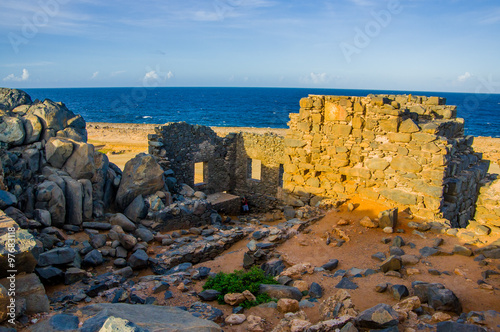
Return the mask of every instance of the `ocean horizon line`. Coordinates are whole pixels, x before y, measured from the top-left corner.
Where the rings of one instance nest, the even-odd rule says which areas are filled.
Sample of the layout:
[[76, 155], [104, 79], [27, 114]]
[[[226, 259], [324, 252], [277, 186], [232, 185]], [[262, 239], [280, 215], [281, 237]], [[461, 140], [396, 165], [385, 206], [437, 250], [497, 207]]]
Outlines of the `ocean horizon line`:
[[422, 93], [427, 95], [432, 93], [437, 94], [441, 93], [450, 94], [464, 94], [487, 95], [500, 95], [500, 93], [492, 92], [481, 92], [459, 91], [446, 91], [399, 89], [388, 89], [366, 88], [343, 88], [321, 87], [287, 87], [265, 86], [241, 86], [237, 87], [229, 86], [159, 86], [155, 87], [137, 86], [113, 86], [109, 87], [104, 86], [100, 87], [17, 87], [12, 89], [27, 90], [43, 90], [64, 89], [68, 90], [73, 89], [144, 89], [148, 90], [159, 89], [277, 89], [324, 90], [353, 91], [358, 91], [382, 93], [395, 94], [395, 93], [416, 94]]

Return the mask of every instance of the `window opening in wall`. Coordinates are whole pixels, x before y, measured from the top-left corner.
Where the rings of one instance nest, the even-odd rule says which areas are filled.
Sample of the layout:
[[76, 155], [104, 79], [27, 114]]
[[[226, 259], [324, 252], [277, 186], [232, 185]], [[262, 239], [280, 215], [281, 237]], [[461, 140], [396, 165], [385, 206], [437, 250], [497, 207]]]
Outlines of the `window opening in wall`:
[[279, 187], [283, 188], [283, 182], [284, 170], [284, 166], [285, 165], [281, 164], [279, 166]]
[[194, 183], [195, 185], [199, 185], [205, 183], [206, 180], [205, 175], [206, 163], [204, 162], [199, 162], [194, 164]]
[[248, 158], [247, 163], [247, 176], [249, 179], [261, 181], [261, 169], [262, 167], [261, 160]]

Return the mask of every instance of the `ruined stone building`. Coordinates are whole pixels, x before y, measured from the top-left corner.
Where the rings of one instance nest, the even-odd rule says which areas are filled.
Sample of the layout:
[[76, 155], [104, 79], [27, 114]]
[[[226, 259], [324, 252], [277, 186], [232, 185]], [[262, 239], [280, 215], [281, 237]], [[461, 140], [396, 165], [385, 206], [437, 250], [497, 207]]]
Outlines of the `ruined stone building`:
[[464, 121], [456, 116], [456, 106], [447, 106], [444, 98], [406, 95], [370, 95], [365, 97], [329, 96], [312, 95], [301, 100], [299, 113], [290, 114], [289, 128], [285, 137], [272, 134], [261, 135], [241, 132], [220, 137], [208, 127], [178, 123], [170, 123], [157, 128], [155, 134], [149, 136], [150, 153], [169, 161], [169, 167], [181, 181], [207, 193], [226, 192], [247, 197], [254, 207], [267, 208], [283, 204], [298, 206], [306, 204], [314, 205], [324, 198], [346, 198], [355, 194], [374, 200], [384, 199], [390, 204], [410, 209], [413, 214], [433, 220], [440, 220], [454, 227], [465, 227], [474, 216], [480, 181], [487, 173], [488, 163], [472, 150], [473, 136], [464, 136]]

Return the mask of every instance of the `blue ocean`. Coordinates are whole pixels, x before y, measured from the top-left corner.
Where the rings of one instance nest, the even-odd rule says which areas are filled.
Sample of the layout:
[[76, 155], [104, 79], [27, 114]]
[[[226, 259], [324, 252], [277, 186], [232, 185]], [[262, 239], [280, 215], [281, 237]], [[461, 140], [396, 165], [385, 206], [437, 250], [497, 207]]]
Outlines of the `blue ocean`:
[[500, 137], [500, 94], [447, 93], [443, 92], [361, 90], [292, 88], [237, 88], [185, 87], [143, 88], [65, 88], [43, 89], [24, 89], [33, 99], [63, 101], [69, 109], [83, 116], [87, 122], [136, 123], [151, 123], [158, 124], [182, 121], [190, 123], [210, 126], [235, 127], [287, 128], [290, 113], [298, 112], [300, 99], [311, 94], [365, 96], [369, 94], [407, 94], [446, 97], [448, 105], [458, 105], [458, 116], [465, 119], [465, 135]]

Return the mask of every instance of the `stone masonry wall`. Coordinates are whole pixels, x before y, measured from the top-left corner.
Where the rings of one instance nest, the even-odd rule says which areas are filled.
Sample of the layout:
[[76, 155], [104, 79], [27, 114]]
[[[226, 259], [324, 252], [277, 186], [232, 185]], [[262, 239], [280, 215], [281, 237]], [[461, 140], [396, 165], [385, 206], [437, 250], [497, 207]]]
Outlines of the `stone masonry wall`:
[[[149, 136], [149, 153], [158, 157], [168, 159], [170, 169], [174, 171], [176, 177], [180, 183], [185, 183], [197, 190], [203, 191], [207, 194], [211, 194], [216, 192], [229, 191], [232, 187], [231, 183], [232, 160], [234, 160], [234, 137], [230, 135], [224, 138], [220, 137], [210, 128], [205, 126], [191, 125], [184, 122], [178, 123], [168, 123], [155, 129], [156, 133]], [[200, 162], [205, 162], [205, 180], [203, 184], [194, 185], [194, 164]]]
[[474, 153], [472, 147], [473, 137], [463, 137], [464, 120], [456, 118], [456, 106], [445, 106], [446, 100], [440, 97], [372, 95], [364, 97], [322, 96], [312, 95], [301, 100], [299, 114], [290, 114], [289, 130], [285, 139], [284, 188], [287, 194], [287, 203], [297, 205], [308, 203], [312, 197], [345, 197], [355, 193], [371, 199], [384, 198], [393, 203], [410, 207], [414, 214], [433, 219], [447, 218], [454, 227], [464, 227], [474, 214], [474, 205], [477, 198], [479, 181], [486, 173], [487, 165], [481, 162], [481, 155]]
[[[170, 123], [156, 128], [156, 133], [149, 136], [149, 153], [164, 160], [168, 160], [168, 169], [173, 171], [180, 183], [185, 183], [208, 194], [224, 191], [247, 197], [250, 203], [254, 208], [267, 209], [275, 206], [279, 195], [280, 171], [280, 164], [283, 164], [283, 137], [271, 134], [233, 133], [221, 138], [209, 127], [179, 123]], [[261, 181], [248, 178], [248, 159], [259, 159], [262, 163]], [[205, 181], [202, 185], [194, 183], [194, 163], [205, 162]]]
[[[246, 196], [250, 203], [252, 208], [257, 210], [275, 207], [278, 202], [278, 198], [282, 196], [280, 165], [283, 166], [284, 150], [284, 138], [277, 135], [268, 133], [263, 135], [250, 133], [241, 133], [237, 134], [236, 143], [236, 156], [234, 177], [235, 181], [234, 193], [241, 196]], [[251, 179], [249, 175], [249, 159], [253, 159], [261, 161], [261, 180]]]

